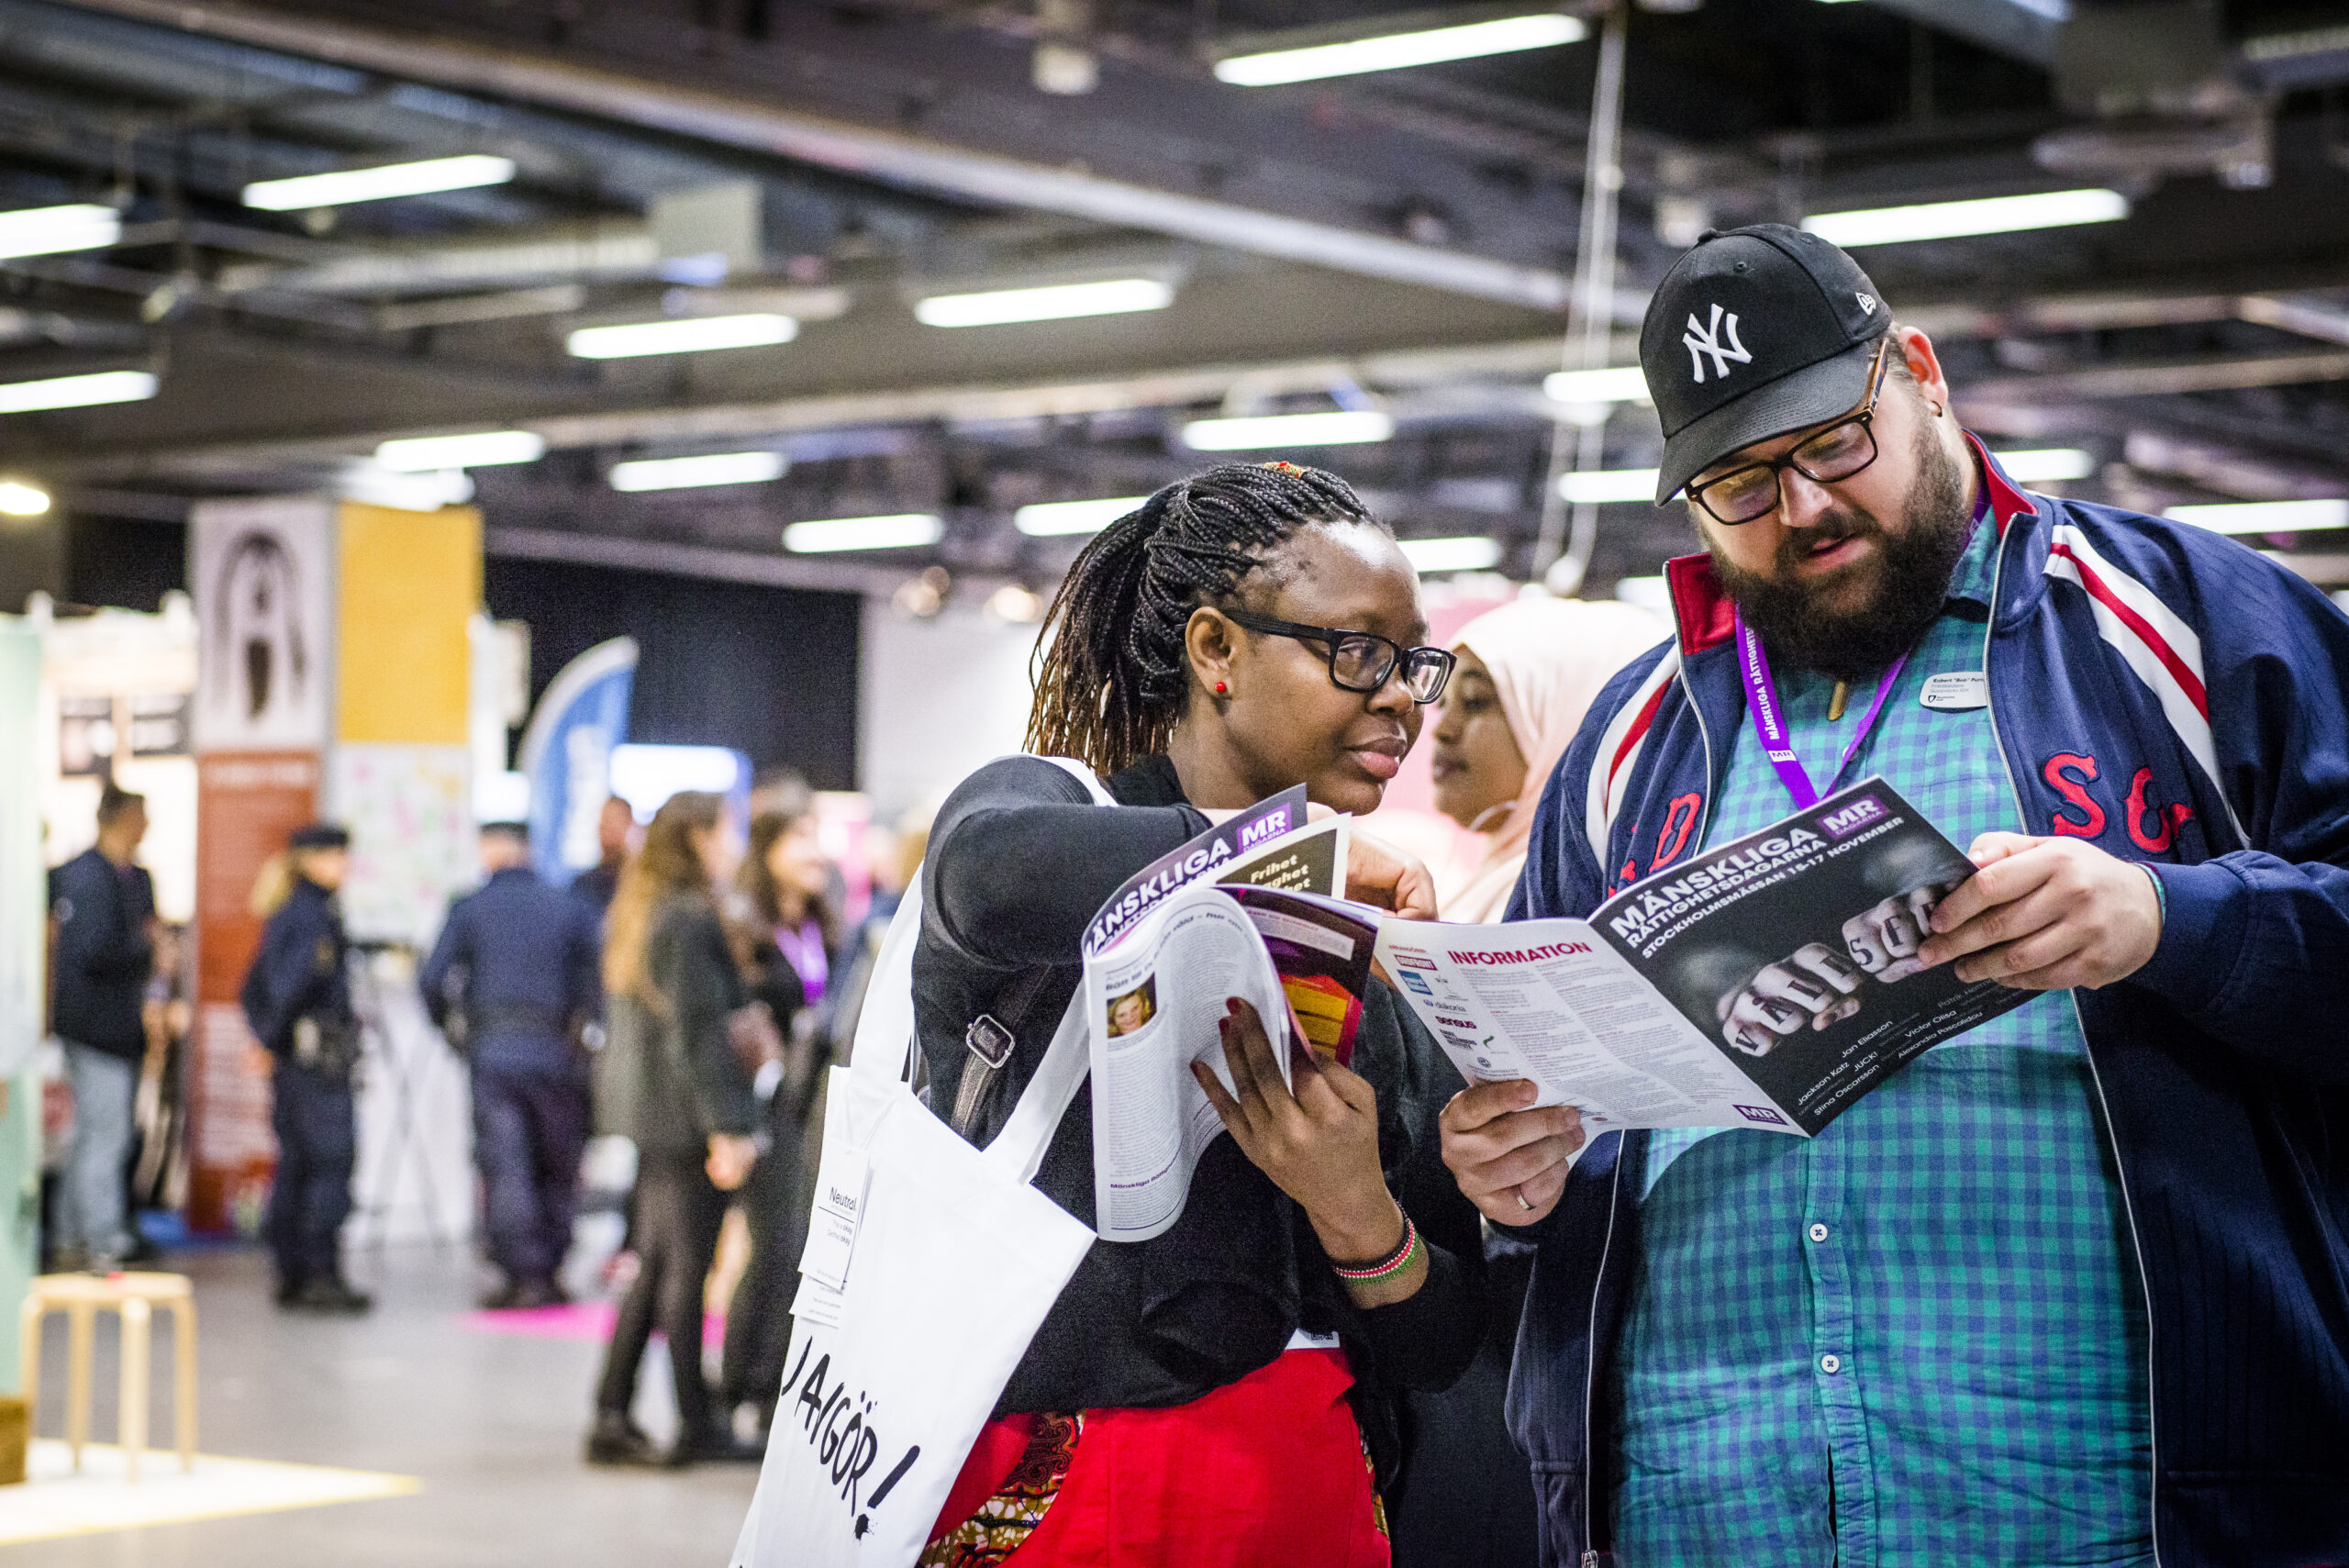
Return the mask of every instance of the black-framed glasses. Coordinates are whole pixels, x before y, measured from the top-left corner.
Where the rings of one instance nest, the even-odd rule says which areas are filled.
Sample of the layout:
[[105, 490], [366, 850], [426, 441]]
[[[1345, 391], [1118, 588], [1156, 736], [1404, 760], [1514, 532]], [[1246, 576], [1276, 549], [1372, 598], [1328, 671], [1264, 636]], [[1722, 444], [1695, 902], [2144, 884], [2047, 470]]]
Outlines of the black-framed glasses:
[[1789, 467], [1815, 483], [1825, 484], [1848, 479], [1865, 470], [1879, 455], [1871, 423], [1888, 361], [1889, 334], [1877, 349], [1865, 404], [1852, 414], [1809, 437], [1781, 457], [1743, 466], [1688, 489], [1688, 495], [1721, 524], [1734, 526], [1753, 520], [1779, 507], [1781, 497], [1779, 472]]
[[1391, 639], [1367, 632], [1318, 627], [1272, 618], [1236, 609], [1221, 609], [1223, 616], [1252, 631], [1325, 645], [1331, 681], [1342, 690], [1372, 695], [1383, 688], [1400, 668], [1404, 686], [1418, 706], [1431, 703], [1442, 697], [1456, 659], [1448, 650], [1427, 646], [1405, 648]]

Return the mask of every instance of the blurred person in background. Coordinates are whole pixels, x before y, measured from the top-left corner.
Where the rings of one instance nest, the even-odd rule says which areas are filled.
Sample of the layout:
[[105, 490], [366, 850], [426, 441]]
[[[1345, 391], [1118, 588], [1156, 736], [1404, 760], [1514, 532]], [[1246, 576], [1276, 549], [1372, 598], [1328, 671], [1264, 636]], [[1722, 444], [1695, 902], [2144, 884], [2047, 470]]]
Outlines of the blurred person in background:
[[762, 1431], [772, 1419], [789, 1341], [789, 1310], [812, 1193], [812, 1171], [804, 1170], [807, 1118], [818, 1075], [829, 1062], [816, 1030], [829, 982], [831, 951], [840, 932], [829, 893], [835, 874], [818, 842], [817, 818], [805, 802], [800, 810], [767, 810], [753, 818], [730, 914], [744, 954], [753, 1008], [763, 1008], [780, 1054], [758, 1065], [753, 1087], [764, 1103], [765, 1147], [739, 1195], [750, 1239], [750, 1256], [729, 1308], [720, 1383], [722, 1407], [753, 1405]]
[[[702, 1366], [704, 1285], [714, 1258], [728, 1193], [740, 1186], [756, 1159], [759, 1119], [752, 1082], [736, 1056], [728, 1022], [749, 1000], [713, 894], [731, 874], [735, 852], [719, 795], [684, 791], [662, 806], [624, 871], [607, 918], [604, 964], [610, 1036], [597, 1061], [597, 1129], [631, 1139], [638, 1149], [633, 1245], [640, 1265], [620, 1306], [596, 1395], [596, 1417], [584, 1449], [589, 1462], [666, 1467], [712, 1459], [756, 1461], [760, 1451], [738, 1445], [716, 1421]], [[670, 1450], [659, 1450], [630, 1417], [640, 1362], [655, 1327], [666, 1337], [680, 1429]]]
[[276, 1264], [278, 1305], [298, 1312], [363, 1314], [373, 1304], [345, 1281], [340, 1260], [340, 1231], [351, 1208], [351, 1186], [356, 1158], [354, 1078], [361, 1043], [347, 976], [348, 942], [336, 896], [348, 873], [350, 835], [339, 825], [320, 823], [295, 830], [285, 853], [264, 863], [254, 890], [253, 909], [268, 920], [239, 997], [253, 1033], [273, 1057], [273, 1126], [278, 1144], [277, 1168], [265, 1228]]
[[[866, 849], [872, 891], [867, 915], [841, 944], [840, 974], [830, 988], [821, 1034], [829, 1044], [832, 1061], [845, 1063], [874, 965], [888, 927], [928, 852], [930, 831], [941, 796], [910, 809], [886, 833], [867, 835]], [[811, 1128], [820, 1132], [823, 1086], [822, 1075], [818, 1073], [808, 1118]]]
[[1531, 597], [1511, 602], [1475, 618], [1453, 639], [1457, 665], [1432, 734], [1431, 769], [1437, 809], [1479, 838], [1475, 851], [1460, 873], [1439, 883], [1442, 918], [1451, 922], [1485, 923], [1501, 919], [1526, 859], [1535, 807], [1543, 788], [1600, 688], [1631, 658], [1662, 641], [1670, 629], [1660, 617], [1629, 604]]
[[[1445, 921], [1482, 923], [1501, 919], [1525, 861], [1535, 804], [1595, 696], [1617, 670], [1668, 635], [1661, 618], [1628, 604], [1544, 597], [1520, 599], [1481, 615], [1453, 636], [1455, 667], [1432, 730], [1431, 769], [1437, 809], [1475, 836], [1469, 859], [1439, 881], [1439, 913]], [[1518, 1322], [1530, 1277], [1531, 1249], [1486, 1228], [1488, 1326], [1470, 1371], [1449, 1390], [1409, 1394], [1404, 1484], [1390, 1513], [1398, 1568], [1531, 1564], [1537, 1555], [1537, 1513], [1529, 1468], [1508, 1434], [1502, 1415]]]
[[636, 828], [632, 808], [626, 800], [613, 795], [606, 800], [598, 816], [597, 831], [600, 857], [597, 864], [573, 878], [569, 890], [601, 917], [613, 900]]
[[[187, 995], [189, 942], [185, 929], [160, 920], [156, 927], [153, 972], [145, 989], [140, 1011], [148, 1047], [139, 1068], [134, 1114], [134, 1156], [125, 1174], [132, 1214], [143, 1207], [178, 1208], [184, 1200], [179, 1189], [184, 1169], [181, 1157], [185, 1118], [181, 1065], [195, 1011]], [[133, 1227], [132, 1262], [150, 1261], [161, 1252]]]
[[100, 798], [95, 845], [50, 873], [50, 911], [55, 933], [53, 1030], [62, 1040], [74, 1106], [72, 1127], [56, 1203], [55, 1267], [117, 1268], [135, 1252], [126, 1201], [139, 1071], [149, 1046], [141, 1005], [153, 967], [156, 924], [151, 877], [133, 861], [148, 826], [144, 798], [107, 783]]
[[580, 1038], [600, 1007], [600, 934], [591, 907], [545, 882], [532, 870], [527, 825], [499, 821], [481, 828], [479, 844], [484, 885], [455, 901], [419, 980], [428, 1010], [471, 1064], [475, 1132], [474, 1158], [483, 1180], [487, 1251], [504, 1280], [481, 1304], [485, 1309], [536, 1308], [565, 1300], [557, 1278], [571, 1240], [574, 1195], [590, 1123], [587, 1065]]

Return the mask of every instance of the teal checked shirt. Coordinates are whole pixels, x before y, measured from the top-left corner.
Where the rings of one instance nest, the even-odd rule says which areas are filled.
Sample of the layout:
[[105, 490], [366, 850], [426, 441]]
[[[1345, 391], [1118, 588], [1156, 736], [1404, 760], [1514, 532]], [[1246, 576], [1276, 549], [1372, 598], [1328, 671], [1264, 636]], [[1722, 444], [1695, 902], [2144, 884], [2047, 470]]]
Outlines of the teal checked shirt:
[[[2117, 1568], [2151, 1562], [2151, 1448], [2145, 1307], [2094, 1080], [2069, 993], [2050, 993], [1925, 1054], [1809, 1140], [1747, 1130], [1670, 1129], [1649, 1134], [1640, 1252], [1609, 1397], [1622, 1442], [1611, 1517], [1618, 1563], [1785, 1568], [1988, 1563], [2009, 1568]], [[1951, 584], [1951, 605], [1924, 635], [1840, 784], [1880, 773], [1962, 849], [1984, 831], [2021, 829], [1987, 709], [1931, 710], [1919, 698], [1929, 676], [1980, 670], [1997, 531], [1979, 524]], [[1827, 678], [1787, 669], [1777, 684], [1795, 747], [1822, 795], [1872, 692], [1857, 691], [1842, 720], [1830, 722]], [[1746, 725], [1736, 738], [1707, 843], [1726, 843], [1785, 816], [1793, 804]]]

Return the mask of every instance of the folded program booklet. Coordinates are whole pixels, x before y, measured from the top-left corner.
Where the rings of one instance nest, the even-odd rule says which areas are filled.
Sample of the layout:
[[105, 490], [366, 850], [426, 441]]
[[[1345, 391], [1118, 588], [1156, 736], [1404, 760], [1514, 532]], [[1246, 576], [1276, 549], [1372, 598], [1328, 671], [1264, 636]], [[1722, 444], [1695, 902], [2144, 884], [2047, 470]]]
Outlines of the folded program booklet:
[[1530, 1078], [1541, 1085], [1540, 1104], [1575, 1103], [1593, 1130], [1683, 1126], [1746, 1127], [1811, 1136], [1916, 1055], [2030, 999], [2028, 992], [1959, 978], [1953, 964], [1926, 970], [1916, 956], [1933, 906], [1975, 871], [1968, 859], [1881, 778], [1871, 778], [1751, 835], [1641, 881], [1602, 904], [1587, 920], [1551, 919], [1473, 927], [1380, 921], [1375, 950], [1382, 964], [1464, 1074], [1476, 1080]]

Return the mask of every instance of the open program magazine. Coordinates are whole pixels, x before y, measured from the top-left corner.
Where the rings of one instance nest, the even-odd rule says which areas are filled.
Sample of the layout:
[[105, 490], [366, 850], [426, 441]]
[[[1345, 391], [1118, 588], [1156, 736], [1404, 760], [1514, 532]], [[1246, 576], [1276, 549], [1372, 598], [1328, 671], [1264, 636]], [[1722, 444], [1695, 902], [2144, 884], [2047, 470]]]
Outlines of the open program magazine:
[[1485, 1080], [1530, 1078], [1541, 1085], [1540, 1104], [1575, 1103], [1592, 1130], [1683, 1126], [1746, 1127], [1812, 1136], [1884, 1079], [1925, 1051], [2030, 999], [2027, 992], [1959, 979], [1953, 965], [1925, 970], [1916, 956], [1932, 908], [1974, 872], [1968, 859], [1881, 778], [1871, 778], [1748, 836], [1639, 882], [1601, 905], [1590, 917], [1473, 927], [1381, 922], [1377, 956], [1464, 1076]]
[[[1371, 944], [1352, 906], [1330, 898], [1345, 886], [1349, 818], [1338, 817], [1309, 824], [1301, 786], [1230, 817], [1135, 875], [1105, 903], [1084, 939], [1085, 995], [1089, 998], [1097, 1233], [1105, 1240], [1136, 1241], [1162, 1234], [1179, 1218], [1200, 1152], [1223, 1128], [1188, 1068], [1200, 1059], [1230, 1087], [1217, 1025], [1232, 995], [1249, 999], [1277, 1040], [1286, 1042], [1291, 1005], [1311, 1047], [1348, 1058], [1371, 968]], [[1332, 917], [1301, 896], [1316, 895], [1341, 913]], [[1286, 1043], [1276, 1053], [1286, 1076]]]
[[1294, 1022], [1316, 1054], [1348, 1062], [1375, 962], [1467, 1078], [1534, 1080], [1542, 1104], [1576, 1104], [1589, 1129], [1740, 1126], [1809, 1137], [1919, 1053], [2027, 1000], [2029, 994], [1922, 966], [1916, 956], [1932, 907], [1974, 872], [1967, 858], [1882, 779], [1869, 779], [1746, 837], [1631, 885], [1587, 918], [1468, 926], [1404, 920], [1333, 895], [1344, 886], [1347, 818], [1298, 827], [1304, 806], [1286, 795], [1226, 822], [1139, 875], [1106, 905], [1085, 944], [1085, 986], [1091, 1006], [1097, 1234], [1136, 1241], [1162, 1233], [1178, 1218], [1199, 1153], [1222, 1127], [1187, 1065], [1201, 1059], [1229, 1085], [1216, 1024], [1230, 995], [1248, 998], [1278, 1036]]

